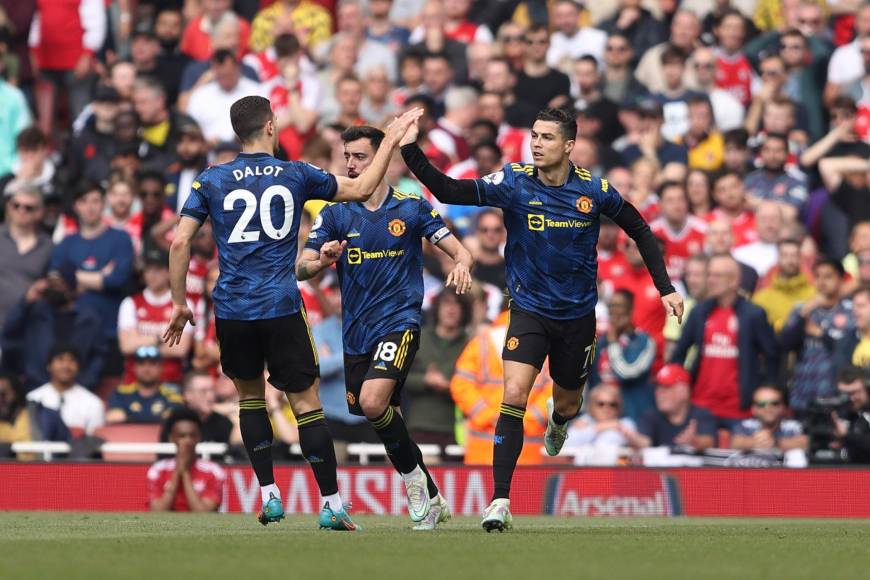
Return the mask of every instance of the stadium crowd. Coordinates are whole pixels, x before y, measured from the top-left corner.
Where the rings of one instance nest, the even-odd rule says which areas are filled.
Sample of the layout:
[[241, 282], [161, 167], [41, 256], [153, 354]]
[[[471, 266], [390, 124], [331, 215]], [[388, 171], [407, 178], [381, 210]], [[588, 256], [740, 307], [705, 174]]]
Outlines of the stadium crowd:
[[[160, 341], [171, 310], [167, 253], [178, 213], [201, 169], [233, 159], [239, 150], [229, 122], [229, 105], [244, 95], [270, 97], [280, 128], [281, 154], [344, 175], [341, 130], [360, 123], [381, 126], [408, 106], [424, 107], [419, 144], [438, 167], [457, 179], [483, 177], [511, 162], [531, 163], [528, 130], [539, 108], [560, 107], [576, 111], [578, 133], [571, 161], [610, 182], [643, 213], [663, 246], [669, 274], [688, 302], [682, 326], [666, 317], [637, 248], [612, 222], [600, 223], [598, 345], [584, 413], [573, 423], [568, 447], [582, 448], [577, 461], [616, 462], [618, 449], [668, 445], [698, 451], [716, 447], [776, 454], [846, 448], [850, 462], [870, 462], [868, 371], [870, 367], [870, 3], [853, 0], [523, 0], [0, 0], [0, 187], [4, 222], [0, 229], [0, 442], [97, 439], [109, 423], [161, 423], [180, 405], [195, 411], [203, 440], [239, 444], [237, 393], [220, 371], [210, 294], [219, 274], [209, 228], [204, 226], [194, 242], [187, 297], [198, 318], [177, 347]], [[489, 463], [502, 386], [501, 348], [506, 339], [504, 226], [499, 210], [441, 205], [414, 180], [396, 154], [387, 178], [399, 191], [426, 195], [474, 255], [476, 284], [467, 298], [444, 288], [447, 256], [427, 244], [425, 270], [427, 325], [403, 394], [408, 427], [418, 443], [462, 444], [466, 463]], [[333, 271], [299, 284], [320, 354], [322, 401], [336, 444], [378, 441], [367, 421], [346, 412], [338, 287]], [[539, 463], [552, 380], [544, 367], [528, 404], [522, 463]], [[284, 395], [270, 387], [267, 399], [277, 438], [290, 445], [299, 437]], [[307, 204], [299, 239], [303, 243], [320, 206]]]

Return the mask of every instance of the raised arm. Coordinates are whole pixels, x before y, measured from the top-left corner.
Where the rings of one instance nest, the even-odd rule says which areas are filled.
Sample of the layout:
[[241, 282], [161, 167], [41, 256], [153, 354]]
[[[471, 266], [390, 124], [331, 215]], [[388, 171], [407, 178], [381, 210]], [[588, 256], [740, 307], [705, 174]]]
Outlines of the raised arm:
[[398, 118], [387, 128], [384, 139], [374, 157], [370, 166], [354, 179], [340, 176], [336, 176], [337, 190], [333, 201], [339, 202], [350, 201], [364, 201], [368, 199], [385, 176], [393, 151], [399, 144], [405, 133], [412, 124], [416, 122], [423, 113], [422, 109], [416, 108], [408, 111]]
[[433, 195], [442, 203], [460, 205], [479, 206], [483, 204], [478, 185], [475, 180], [466, 179], [458, 180], [449, 177], [434, 167], [413, 139], [405, 145], [404, 143], [412, 133], [416, 139], [416, 128], [412, 127], [408, 132], [401, 148], [401, 154], [408, 168]]

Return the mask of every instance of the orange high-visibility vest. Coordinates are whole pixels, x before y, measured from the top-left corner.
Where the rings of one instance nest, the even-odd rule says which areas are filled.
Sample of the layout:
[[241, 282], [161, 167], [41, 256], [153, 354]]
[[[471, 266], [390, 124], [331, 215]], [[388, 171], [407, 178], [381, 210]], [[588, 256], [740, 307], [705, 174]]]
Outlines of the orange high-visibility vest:
[[[465, 463], [475, 465], [491, 465], [493, 456], [493, 439], [503, 397], [504, 385], [504, 375], [501, 354], [507, 331], [507, 316], [504, 312], [493, 325], [482, 330], [467, 345], [457, 361], [450, 387], [453, 399], [466, 418]], [[552, 396], [552, 381], [546, 362], [533, 387], [528, 400], [524, 422], [524, 444], [518, 464], [540, 464], [544, 460], [541, 451], [547, 424], [546, 400]]]

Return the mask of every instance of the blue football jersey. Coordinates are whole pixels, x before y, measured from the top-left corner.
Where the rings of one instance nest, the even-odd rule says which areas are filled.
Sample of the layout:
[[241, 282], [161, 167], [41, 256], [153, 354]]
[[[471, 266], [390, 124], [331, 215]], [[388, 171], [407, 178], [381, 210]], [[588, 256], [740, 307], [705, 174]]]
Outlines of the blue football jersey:
[[582, 317], [593, 311], [597, 302], [597, 245], [600, 215], [617, 216], [624, 203], [619, 193], [604, 179], [592, 176], [587, 170], [571, 165], [567, 182], [559, 187], [547, 186], [538, 179], [533, 165], [512, 163], [504, 166], [502, 170], [475, 181], [478, 188], [479, 204], [503, 209], [507, 236], [505, 255], [507, 286], [512, 300], [519, 308], [552, 319], [573, 319]]
[[331, 200], [338, 189], [335, 177], [312, 165], [296, 161], [286, 162], [264, 153], [242, 153], [232, 162], [207, 169], [193, 182], [190, 195], [180, 213], [201, 222], [210, 216], [219, 258], [220, 275], [213, 293], [216, 316], [221, 319], [242, 320], [270, 319], [297, 313], [301, 307], [301, 299], [295, 275], [295, 264], [298, 248], [298, 230], [304, 203], [309, 199]]
[[326, 206], [317, 218], [305, 247], [318, 251], [324, 243], [334, 240], [349, 242], [337, 266], [342, 295], [344, 351], [356, 355], [370, 353], [383, 336], [390, 333], [420, 327], [423, 295], [423, 280], [422, 237], [435, 244], [451, 234], [436, 210], [420, 195], [400, 193], [391, 188], [379, 210], [371, 211], [361, 203], [342, 203]]

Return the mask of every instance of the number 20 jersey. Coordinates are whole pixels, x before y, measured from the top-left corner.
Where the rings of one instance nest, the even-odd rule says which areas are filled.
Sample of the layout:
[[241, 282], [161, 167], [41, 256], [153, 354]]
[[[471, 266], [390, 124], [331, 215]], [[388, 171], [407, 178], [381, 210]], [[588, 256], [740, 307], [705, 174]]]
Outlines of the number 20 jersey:
[[202, 222], [211, 217], [213, 234], [218, 249], [220, 273], [213, 295], [216, 316], [221, 319], [238, 320], [270, 319], [298, 313], [302, 303], [295, 276], [299, 223], [304, 204], [309, 199], [332, 200], [337, 190], [337, 182], [334, 176], [314, 166], [296, 161], [286, 162], [264, 153], [241, 153], [233, 162], [205, 169], [193, 183], [191, 192], [180, 214]]

